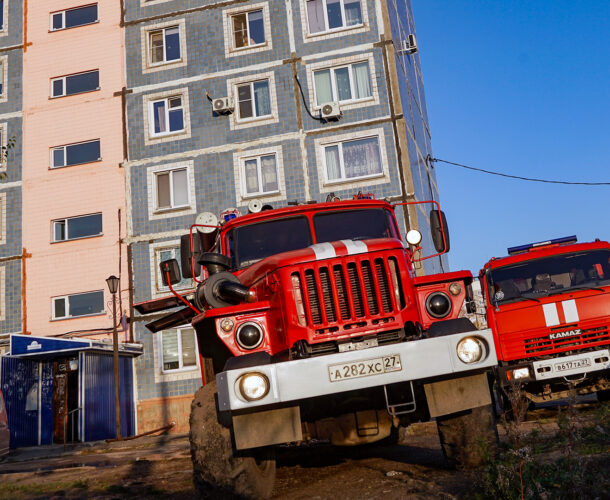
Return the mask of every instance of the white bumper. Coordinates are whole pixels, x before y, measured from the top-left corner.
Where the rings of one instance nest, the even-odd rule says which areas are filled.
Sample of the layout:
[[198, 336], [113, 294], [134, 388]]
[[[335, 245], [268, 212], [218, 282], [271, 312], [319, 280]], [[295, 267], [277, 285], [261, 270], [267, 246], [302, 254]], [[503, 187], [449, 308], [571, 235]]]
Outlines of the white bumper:
[[579, 375], [595, 371], [604, 370], [610, 368], [610, 350], [605, 349], [574, 355], [554, 358], [538, 361], [532, 363], [536, 380], [547, 380], [560, 377]]
[[[376, 387], [401, 382], [417, 380], [490, 368], [498, 364], [491, 330], [487, 329], [383, 346], [356, 351], [347, 352], [226, 371], [217, 374], [218, 402], [220, 411], [238, 410], [282, 403], [366, 388]], [[397, 355], [401, 358], [399, 366], [391, 371], [359, 376], [331, 381], [329, 367], [358, 363], [370, 366], [372, 360], [378, 360]], [[239, 393], [238, 380], [242, 375], [251, 372], [264, 373], [270, 384], [270, 389], [267, 395], [258, 401], [248, 402]], [[457, 357], [457, 343], [464, 338], [474, 336], [480, 338], [486, 347], [486, 353], [480, 361], [474, 363], [466, 364]]]

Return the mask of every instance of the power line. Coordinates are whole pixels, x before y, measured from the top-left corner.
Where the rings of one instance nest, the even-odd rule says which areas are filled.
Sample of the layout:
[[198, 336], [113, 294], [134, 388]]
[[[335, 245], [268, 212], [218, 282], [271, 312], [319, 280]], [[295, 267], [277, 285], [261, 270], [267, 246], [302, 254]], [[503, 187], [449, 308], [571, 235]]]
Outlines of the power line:
[[477, 168], [449, 161], [428, 156], [428, 160], [431, 162], [439, 162], [471, 170], [498, 176], [521, 180], [526, 181], [546, 183], [556, 184], [571, 185], [596, 186], [606, 186], [610, 185], [610, 182], [575, 182], [554, 180], [534, 178], [506, 174], [498, 172]]

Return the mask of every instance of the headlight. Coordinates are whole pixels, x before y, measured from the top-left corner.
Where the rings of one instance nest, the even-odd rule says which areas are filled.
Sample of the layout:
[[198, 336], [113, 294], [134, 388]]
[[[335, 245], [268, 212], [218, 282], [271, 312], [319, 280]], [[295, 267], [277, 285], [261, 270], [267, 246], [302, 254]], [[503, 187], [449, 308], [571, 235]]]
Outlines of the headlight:
[[226, 332], [229, 332], [233, 330], [234, 324], [233, 320], [230, 318], [225, 318], [221, 320], [220, 325], [221, 329]]
[[478, 362], [483, 356], [485, 348], [482, 342], [478, 339], [474, 337], [466, 337], [457, 344], [457, 354], [461, 361], [468, 364], [471, 363]]
[[442, 292], [433, 292], [427, 297], [426, 302], [426, 309], [431, 316], [435, 318], [442, 318], [447, 316], [450, 312], [452, 308], [452, 304], [451, 300], [448, 295]]
[[241, 348], [248, 350], [254, 349], [262, 343], [263, 339], [263, 332], [261, 326], [254, 322], [246, 322], [239, 326], [236, 333], [236, 341]]
[[[529, 377], [529, 368], [527, 367], [524, 367], [512, 370], [511, 370], [507, 373], [511, 374], [512, 372], [512, 379], [516, 380]], [[506, 378], [510, 378], [510, 376]]]
[[449, 291], [452, 295], [456, 296], [460, 294], [462, 292], [462, 288], [460, 284], [461, 283], [455, 282], [453, 283], [451, 283], [449, 287]]
[[239, 390], [244, 399], [248, 401], [253, 401], [260, 400], [268, 394], [270, 386], [268, 378], [264, 374], [257, 372], [250, 373], [247, 373], [241, 376], [239, 380]]

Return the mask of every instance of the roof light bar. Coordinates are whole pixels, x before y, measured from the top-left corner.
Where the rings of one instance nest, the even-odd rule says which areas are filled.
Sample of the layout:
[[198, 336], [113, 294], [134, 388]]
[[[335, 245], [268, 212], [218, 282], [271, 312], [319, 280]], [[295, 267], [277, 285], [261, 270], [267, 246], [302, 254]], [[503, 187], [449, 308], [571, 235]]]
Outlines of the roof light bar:
[[577, 238], [576, 235], [564, 237], [554, 239], [512, 247], [507, 248], [508, 255], [513, 255], [525, 252], [534, 248], [546, 246], [556, 244], [562, 244], [577, 243]]

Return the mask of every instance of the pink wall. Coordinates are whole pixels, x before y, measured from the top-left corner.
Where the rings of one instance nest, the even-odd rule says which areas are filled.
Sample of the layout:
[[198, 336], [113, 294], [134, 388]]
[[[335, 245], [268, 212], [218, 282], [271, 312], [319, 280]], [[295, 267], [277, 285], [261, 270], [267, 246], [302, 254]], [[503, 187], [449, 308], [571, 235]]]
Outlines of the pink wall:
[[[24, 143], [23, 178], [23, 245], [32, 256], [27, 262], [27, 330], [35, 335], [54, 335], [76, 330], [111, 327], [111, 305], [106, 306], [106, 315], [52, 321], [52, 297], [96, 290], [104, 290], [106, 304], [111, 300], [105, 280], [111, 274], [119, 275], [119, 234], [118, 211], [122, 214], [121, 236], [125, 236], [125, 190], [124, 171], [118, 166], [123, 159], [122, 117], [121, 98], [113, 95], [125, 86], [123, 31], [120, 26], [120, 2], [98, 1], [98, 23], [56, 32], [49, 32], [50, 11], [82, 5], [81, 1], [68, 0], [64, 2], [44, 2], [28, 9], [27, 36], [30, 43], [24, 55], [23, 69], [24, 103], [23, 138]], [[87, 214], [102, 212], [103, 236], [51, 244], [51, 220]], [[100, 138], [102, 162], [50, 170], [50, 147]], [[50, 78], [99, 68], [101, 90], [84, 94], [50, 99]], [[121, 285], [124, 307], [128, 307], [126, 247], [123, 247]]]

